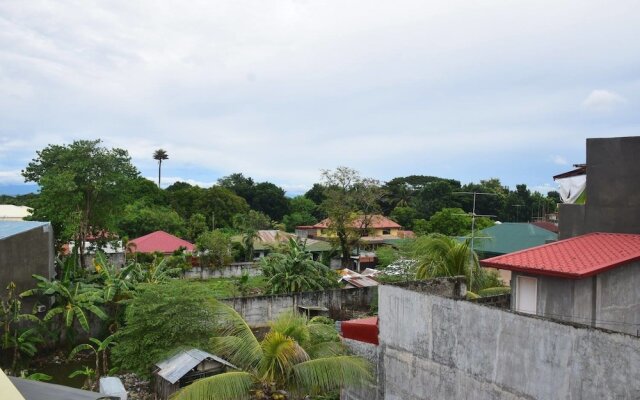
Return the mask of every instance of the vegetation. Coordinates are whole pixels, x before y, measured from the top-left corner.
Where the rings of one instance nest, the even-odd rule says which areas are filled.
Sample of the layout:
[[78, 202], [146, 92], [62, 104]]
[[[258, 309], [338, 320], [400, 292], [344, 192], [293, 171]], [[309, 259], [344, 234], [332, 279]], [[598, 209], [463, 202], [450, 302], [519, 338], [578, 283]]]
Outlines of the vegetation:
[[215, 301], [204, 286], [192, 285], [187, 281], [173, 280], [161, 285], [147, 284], [139, 284], [135, 295], [127, 307], [124, 327], [115, 334], [116, 345], [112, 351], [112, 362], [121, 369], [133, 371], [144, 376], [148, 376], [152, 365], [181, 348], [188, 347], [208, 348], [208, 340], [214, 331], [216, 318], [215, 311]]
[[336, 287], [339, 277], [335, 272], [322, 263], [314, 261], [311, 254], [306, 249], [304, 245], [290, 238], [287, 247], [281, 252], [273, 252], [261, 259], [260, 263], [264, 276], [267, 281], [267, 291], [270, 293], [282, 293], [319, 290]]
[[291, 314], [284, 315], [272, 324], [270, 330], [260, 342], [243, 319], [232, 309], [225, 305], [219, 304], [216, 311], [218, 335], [211, 339], [211, 350], [239, 367], [241, 371], [232, 371], [199, 380], [184, 388], [176, 395], [175, 400], [199, 400], [214, 399], [218, 400], [257, 399], [289, 399], [330, 393], [345, 385], [362, 386], [371, 381], [372, 377], [368, 362], [361, 358], [344, 354], [333, 325]]
[[153, 157], [154, 159], [158, 161], [158, 187], [161, 187], [161, 169], [162, 163], [163, 161], [169, 159], [168, 155], [166, 151], [162, 149], [159, 149], [154, 152]]

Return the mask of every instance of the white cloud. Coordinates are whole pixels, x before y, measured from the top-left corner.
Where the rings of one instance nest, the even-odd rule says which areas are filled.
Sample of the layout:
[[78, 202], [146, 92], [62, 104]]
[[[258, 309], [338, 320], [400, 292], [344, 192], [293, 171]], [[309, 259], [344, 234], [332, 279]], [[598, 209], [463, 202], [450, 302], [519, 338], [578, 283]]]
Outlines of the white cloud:
[[558, 155], [553, 155], [552, 158], [553, 163], [559, 165], [568, 165], [569, 163], [566, 159], [565, 157]]
[[627, 101], [624, 97], [614, 92], [606, 90], [594, 90], [582, 101], [582, 106], [590, 111], [601, 112], [612, 112], [616, 107], [626, 103]]
[[0, 171], [0, 184], [14, 184], [23, 183], [24, 179], [21, 174], [21, 170], [13, 170], [9, 171]]

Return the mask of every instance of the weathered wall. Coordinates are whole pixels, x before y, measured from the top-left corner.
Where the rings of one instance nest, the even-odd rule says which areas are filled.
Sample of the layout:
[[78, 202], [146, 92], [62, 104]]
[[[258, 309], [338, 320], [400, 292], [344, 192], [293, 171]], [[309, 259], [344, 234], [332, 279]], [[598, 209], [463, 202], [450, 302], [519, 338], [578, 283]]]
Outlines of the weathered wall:
[[[533, 276], [538, 279], [537, 306], [537, 314], [545, 317], [594, 326], [637, 336], [640, 326], [640, 272], [640, 262], [634, 262], [606, 271], [593, 277], [578, 279], [571, 279], [514, 273], [514, 277], [521, 275]], [[512, 285], [516, 284], [517, 278], [513, 278]], [[515, 299], [511, 308], [515, 310]]]
[[252, 276], [257, 276], [262, 273], [260, 268], [253, 263], [239, 263], [213, 269], [207, 268], [195, 267], [185, 272], [185, 278], [196, 279], [228, 278], [239, 277], [245, 274]]
[[386, 400], [489, 399], [640, 399], [640, 339], [627, 335], [568, 325], [499, 309], [412, 291], [392, 286], [380, 286], [379, 291], [380, 345], [383, 361], [384, 391]]
[[373, 367], [373, 375], [377, 377], [378, 385], [374, 384], [359, 388], [346, 388], [342, 389], [340, 399], [343, 400], [358, 400], [362, 399], [371, 400], [384, 400], [384, 380], [382, 376], [378, 376], [382, 369], [378, 370], [378, 366], [382, 361], [379, 346], [372, 344], [344, 338], [343, 337], [342, 342], [351, 354], [357, 355], [366, 359], [370, 362]]
[[587, 155], [586, 159], [587, 167], [587, 198], [585, 206], [561, 205], [559, 212], [559, 240], [586, 233], [595, 232], [640, 233], [640, 187], [638, 183], [640, 175], [640, 137], [607, 138], [587, 139]]
[[[53, 230], [50, 224], [48, 224], [0, 240], [0, 294], [5, 295], [4, 290], [11, 281], [17, 285], [17, 293], [34, 287], [36, 282], [32, 277], [33, 273], [50, 278], [54, 276], [54, 255]], [[27, 300], [28, 304], [32, 302]], [[25, 309], [22, 311], [31, 311]]]
[[237, 312], [241, 314], [250, 326], [255, 327], [265, 326], [271, 321], [278, 317], [281, 313], [296, 310], [298, 306], [320, 306], [328, 308], [332, 317], [339, 319], [340, 315], [349, 310], [368, 310], [377, 295], [377, 287], [368, 287], [364, 288], [342, 289], [275, 295], [254, 296], [225, 299], [223, 301], [232, 306]]

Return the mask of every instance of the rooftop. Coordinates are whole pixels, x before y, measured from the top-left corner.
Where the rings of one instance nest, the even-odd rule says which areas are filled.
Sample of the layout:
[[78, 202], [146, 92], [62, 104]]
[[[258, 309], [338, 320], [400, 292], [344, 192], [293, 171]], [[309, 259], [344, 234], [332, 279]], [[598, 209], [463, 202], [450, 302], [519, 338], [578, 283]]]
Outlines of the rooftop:
[[169, 358], [156, 364], [159, 369], [158, 375], [173, 384], [177, 382], [181, 378], [204, 360], [209, 359], [213, 360], [234, 369], [238, 369], [236, 367], [225, 360], [218, 357], [207, 352], [195, 348], [188, 350], [184, 350]]
[[480, 230], [475, 238], [474, 245], [475, 250], [492, 255], [500, 255], [514, 252], [545, 244], [549, 241], [554, 241], [558, 239], [558, 234], [531, 223], [502, 223]]
[[0, 221], [0, 240], [25, 232], [41, 227], [50, 225], [50, 222], [26, 221]]
[[181, 247], [185, 247], [189, 251], [195, 251], [195, 246], [191, 243], [182, 239], [163, 231], [157, 231], [129, 241], [130, 245], [135, 245], [134, 249], [136, 252], [145, 253], [162, 252], [160, 253], [171, 253], [177, 250]]
[[[367, 224], [363, 215], [355, 219], [351, 225], [352, 228], [356, 229], [360, 229], [365, 227], [373, 229], [379, 229], [390, 228], [400, 229], [402, 225], [400, 225], [388, 218], [381, 215], [372, 215], [370, 220]], [[328, 228], [331, 222], [332, 221], [328, 218], [312, 226], [315, 228], [321, 229]]]
[[615, 267], [635, 261], [640, 259], [640, 234], [601, 233], [588, 234], [484, 260], [480, 261], [482, 266], [545, 275], [573, 278], [581, 278], [595, 275]]

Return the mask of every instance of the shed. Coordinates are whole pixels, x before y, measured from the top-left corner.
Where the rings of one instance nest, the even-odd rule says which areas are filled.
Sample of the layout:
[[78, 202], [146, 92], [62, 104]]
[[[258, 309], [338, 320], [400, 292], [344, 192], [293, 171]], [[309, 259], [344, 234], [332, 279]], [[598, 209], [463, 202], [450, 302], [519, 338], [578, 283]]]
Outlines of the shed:
[[198, 379], [226, 372], [229, 368], [234, 369], [238, 369], [234, 365], [221, 358], [204, 351], [193, 348], [194, 349], [184, 350], [167, 359], [156, 364], [157, 369], [153, 372], [154, 380], [154, 390], [159, 399], [167, 400], [174, 393]]

